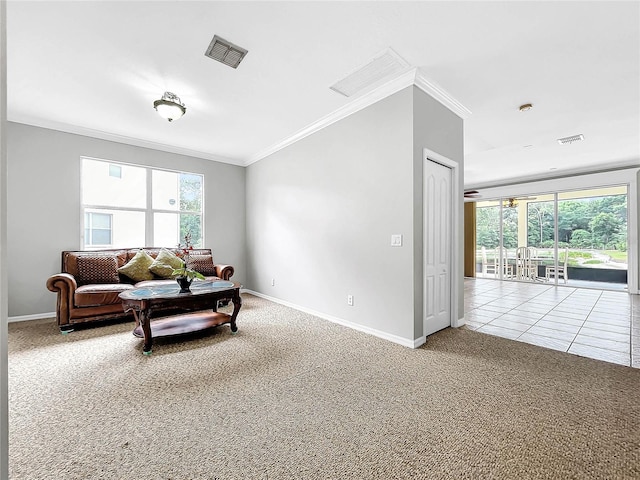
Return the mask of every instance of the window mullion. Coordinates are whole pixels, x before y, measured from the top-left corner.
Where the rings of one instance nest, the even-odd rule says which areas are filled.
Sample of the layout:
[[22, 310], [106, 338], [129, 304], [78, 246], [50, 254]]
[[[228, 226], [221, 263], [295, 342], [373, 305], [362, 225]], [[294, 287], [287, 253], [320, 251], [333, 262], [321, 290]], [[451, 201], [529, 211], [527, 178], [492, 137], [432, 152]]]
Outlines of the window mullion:
[[152, 206], [152, 168], [146, 168], [146, 201], [145, 224], [145, 240], [146, 246], [151, 246], [155, 245], [154, 240], [154, 218]]

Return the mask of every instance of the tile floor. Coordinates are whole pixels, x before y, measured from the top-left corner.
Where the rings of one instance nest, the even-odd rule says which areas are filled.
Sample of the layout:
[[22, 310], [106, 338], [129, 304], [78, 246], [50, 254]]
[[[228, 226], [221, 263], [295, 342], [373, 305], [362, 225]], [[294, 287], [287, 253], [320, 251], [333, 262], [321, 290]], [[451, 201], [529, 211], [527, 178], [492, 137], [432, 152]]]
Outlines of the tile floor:
[[465, 313], [466, 327], [481, 332], [618, 364], [640, 368], [640, 295], [630, 295], [625, 292], [567, 287], [473, 278], [465, 278]]

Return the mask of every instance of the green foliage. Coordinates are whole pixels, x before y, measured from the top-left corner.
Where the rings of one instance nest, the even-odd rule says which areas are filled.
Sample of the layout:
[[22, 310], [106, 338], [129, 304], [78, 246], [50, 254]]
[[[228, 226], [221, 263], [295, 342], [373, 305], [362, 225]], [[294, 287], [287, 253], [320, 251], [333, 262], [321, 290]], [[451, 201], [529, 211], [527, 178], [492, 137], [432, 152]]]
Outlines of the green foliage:
[[184, 236], [190, 232], [192, 241], [194, 247], [202, 248], [202, 176], [189, 174], [180, 174], [179, 182], [180, 200], [180, 210], [183, 212], [194, 212], [193, 214], [185, 213], [180, 213], [180, 238], [184, 238]]
[[581, 229], [577, 229], [572, 232], [571, 239], [570, 243], [571, 247], [578, 248], [588, 248], [592, 246], [593, 242], [592, 235], [589, 231]]
[[[478, 249], [484, 246], [487, 250], [497, 248], [500, 243], [499, 235], [500, 229], [500, 215], [499, 206], [491, 206], [489, 207], [481, 207], [476, 210], [476, 244]], [[503, 208], [503, 246], [507, 248], [516, 248], [518, 245], [518, 221], [517, 210], [512, 208]]]
[[593, 234], [596, 243], [602, 246], [608, 246], [611, 239], [620, 231], [622, 224], [621, 220], [613, 213], [601, 212], [594, 216], [589, 223], [590, 230]]
[[628, 261], [628, 255], [625, 249], [624, 251], [618, 250], [604, 250], [603, 253], [610, 256], [612, 260], [623, 263], [627, 263]]
[[593, 258], [593, 254], [589, 252], [571, 251], [570, 249], [569, 254], [569, 258], [572, 259], [579, 259], [577, 258], [588, 259]]
[[[627, 195], [609, 195], [600, 197], [591, 197], [568, 200], [559, 200], [558, 205], [558, 247], [562, 249], [568, 246], [572, 248], [594, 248], [627, 251]], [[539, 248], [553, 248], [555, 243], [554, 232], [554, 201], [527, 202], [527, 245]], [[496, 249], [500, 244], [500, 206], [489, 206], [476, 208], [476, 240], [477, 248], [484, 246], [487, 250]], [[503, 247], [515, 249], [518, 245], [518, 208], [503, 207], [502, 211]]]
[[527, 205], [527, 217], [528, 221], [527, 230], [527, 241], [529, 246], [542, 247], [551, 244], [553, 247], [554, 235], [554, 209], [552, 200], [545, 202], [532, 202]]
[[484, 246], [487, 250], [497, 248], [499, 245], [499, 224], [500, 220], [498, 207], [481, 207], [476, 210], [476, 244], [479, 249]]
[[582, 263], [585, 265], [590, 264], [600, 264], [604, 263], [600, 260], [594, 259], [590, 260], [588, 260]]

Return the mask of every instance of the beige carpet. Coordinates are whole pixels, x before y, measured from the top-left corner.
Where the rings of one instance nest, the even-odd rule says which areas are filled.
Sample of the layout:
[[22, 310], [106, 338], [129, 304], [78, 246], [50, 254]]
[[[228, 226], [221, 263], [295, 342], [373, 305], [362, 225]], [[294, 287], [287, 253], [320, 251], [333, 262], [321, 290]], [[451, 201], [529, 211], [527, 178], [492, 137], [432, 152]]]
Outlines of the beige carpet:
[[10, 479], [409, 479], [626, 479], [640, 479], [640, 369], [633, 369], [461, 329], [448, 329], [435, 335], [420, 349], [412, 350], [246, 294], [238, 320], [239, 334], [231, 336], [227, 325], [202, 338], [156, 341], [152, 357], [141, 355], [141, 341], [131, 335], [132, 323], [110, 325], [61, 335], [52, 321], [16, 323], [9, 325]]

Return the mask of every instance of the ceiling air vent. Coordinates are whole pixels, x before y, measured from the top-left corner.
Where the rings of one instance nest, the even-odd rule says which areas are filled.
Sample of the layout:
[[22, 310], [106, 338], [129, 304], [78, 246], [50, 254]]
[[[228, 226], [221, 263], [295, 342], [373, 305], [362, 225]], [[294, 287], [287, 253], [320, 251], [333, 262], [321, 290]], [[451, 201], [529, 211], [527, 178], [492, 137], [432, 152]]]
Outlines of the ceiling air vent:
[[330, 87], [334, 91], [347, 97], [381, 84], [385, 81], [390, 80], [405, 72], [409, 68], [409, 64], [390, 48], [388, 48], [367, 64], [358, 69], [347, 76]]
[[237, 68], [242, 60], [249, 51], [227, 41], [216, 35], [215, 34], [205, 54], [208, 57], [234, 68]]
[[574, 143], [575, 142], [584, 140], [584, 135], [582, 134], [577, 134], [579, 135], [575, 135], [558, 139], [558, 143], [562, 145]]

